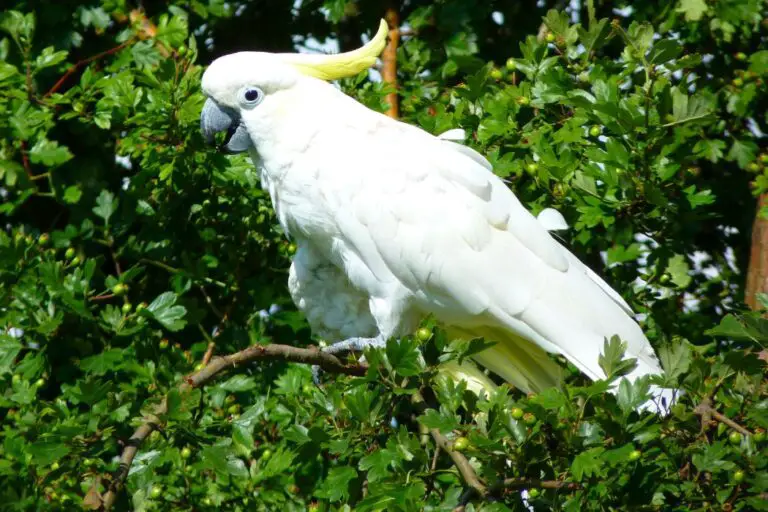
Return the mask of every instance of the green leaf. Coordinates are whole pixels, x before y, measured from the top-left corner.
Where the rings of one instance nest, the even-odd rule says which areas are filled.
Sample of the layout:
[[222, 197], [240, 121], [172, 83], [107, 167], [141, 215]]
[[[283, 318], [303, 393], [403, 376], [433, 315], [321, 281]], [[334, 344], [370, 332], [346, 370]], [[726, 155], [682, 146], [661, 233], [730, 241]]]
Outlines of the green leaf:
[[96, 215], [104, 220], [105, 225], [109, 226], [109, 220], [117, 209], [118, 202], [113, 193], [107, 190], [102, 190], [96, 200], [96, 206], [92, 210]]
[[446, 434], [460, 427], [460, 423], [457, 415], [453, 414], [439, 412], [434, 409], [428, 409], [424, 414], [418, 417], [418, 422], [430, 429], [438, 429], [441, 433]]
[[699, 122], [706, 121], [711, 117], [712, 111], [712, 101], [701, 94], [695, 94], [690, 97], [676, 86], [671, 89], [672, 101], [672, 121], [663, 126], [668, 127], [684, 123]]
[[613, 336], [609, 339], [605, 339], [603, 350], [598, 359], [598, 363], [606, 375], [608, 380], [628, 374], [636, 368], [637, 364], [636, 359], [624, 359], [627, 345], [617, 336]]
[[21, 343], [15, 338], [5, 334], [0, 334], [0, 375], [4, 374], [11, 371], [15, 360], [22, 348]]
[[738, 139], [734, 139], [734, 140], [727, 156], [728, 160], [737, 162], [740, 168], [745, 169], [749, 163], [755, 161], [758, 151], [758, 147], [754, 142], [748, 141], [742, 141]]
[[691, 363], [691, 352], [686, 341], [678, 341], [663, 346], [658, 349], [659, 358], [667, 378], [675, 380], [688, 371]]
[[757, 341], [755, 335], [756, 333], [751, 330], [743, 323], [739, 319], [735, 314], [727, 314], [720, 322], [718, 325], [706, 331], [705, 334], [715, 337], [720, 337], [738, 340], [744, 340]]
[[63, 50], [61, 51], [57, 51], [52, 47], [47, 47], [35, 58], [35, 68], [38, 70], [48, 67], [54, 66], [64, 61], [67, 57], [68, 52]]
[[52, 440], [41, 440], [32, 444], [27, 448], [34, 461], [41, 466], [47, 466], [59, 460], [68, 454], [72, 450], [63, 443]]
[[690, 275], [690, 267], [687, 262], [686, 258], [682, 255], [676, 253], [669, 261], [666, 270], [666, 272], [670, 274], [672, 282], [680, 288], [684, 288], [688, 286], [692, 279]]
[[691, 21], [695, 22], [701, 20], [704, 15], [709, 11], [709, 8], [704, 0], [680, 0], [676, 11], [684, 14], [686, 21]]
[[316, 494], [318, 497], [325, 498], [332, 502], [335, 502], [348, 499], [350, 496], [350, 484], [352, 480], [356, 479], [358, 475], [356, 470], [352, 467], [342, 467], [332, 468], [329, 472], [327, 477]]
[[96, 375], [102, 375], [110, 372], [114, 372], [118, 365], [118, 363], [122, 361], [125, 356], [125, 351], [122, 349], [108, 349], [101, 353], [84, 359], [80, 363], [80, 367], [82, 371], [95, 374]]
[[576, 481], [582, 481], [584, 477], [599, 476], [603, 474], [602, 468], [603, 462], [600, 457], [606, 449], [600, 447], [594, 447], [580, 453], [576, 456], [571, 464], [571, 471]]
[[389, 474], [389, 467], [394, 467], [394, 463], [398, 460], [395, 454], [386, 449], [380, 449], [362, 458], [361, 457], [358, 467], [361, 471], [367, 471], [367, 477], [370, 482], [375, 482], [384, 478]]
[[175, 305], [178, 297], [174, 292], [165, 292], [157, 297], [146, 309], [152, 318], [169, 330], [174, 332], [183, 329], [186, 325], [184, 318], [187, 309], [180, 305]]
[[59, 145], [57, 142], [44, 139], [39, 139], [29, 151], [29, 158], [32, 163], [41, 164], [47, 167], [54, 167], [63, 164], [74, 157], [67, 147]]
[[418, 349], [418, 343], [415, 338], [409, 337], [404, 337], [399, 339], [392, 338], [387, 341], [386, 348], [386, 354], [389, 361], [395, 371], [402, 376], [411, 376], [419, 374], [422, 368], [421, 361], [421, 355]]
[[661, 39], [655, 43], [648, 56], [648, 61], [652, 64], [656, 65], [663, 64], [678, 57], [682, 52], [683, 49], [679, 42], [671, 39]]
[[637, 379], [633, 382], [623, 377], [619, 384], [617, 396], [617, 402], [626, 415], [628, 414], [646, 402], [650, 398], [649, 389], [649, 384], [647, 378], [643, 378]]

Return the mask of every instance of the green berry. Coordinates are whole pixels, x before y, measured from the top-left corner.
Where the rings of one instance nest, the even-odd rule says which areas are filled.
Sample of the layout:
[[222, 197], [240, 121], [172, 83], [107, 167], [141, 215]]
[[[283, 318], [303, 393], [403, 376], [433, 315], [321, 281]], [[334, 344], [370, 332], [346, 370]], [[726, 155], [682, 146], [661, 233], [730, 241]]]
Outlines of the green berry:
[[154, 499], [159, 498], [162, 493], [162, 489], [161, 487], [156, 485], [152, 487], [150, 493], [150, 497]]
[[743, 481], [745, 477], [745, 473], [741, 470], [738, 470], [733, 473], [732, 478], [732, 479], [735, 483], [739, 483]]
[[21, 380], [21, 376], [18, 374], [14, 374], [12, 377], [12, 383], [14, 383], [15, 384], [20, 382]]
[[187, 47], [184, 45], [180, 46], [177, 51], [178, 55], [183, 56], [187, 53]]
[[756, 162], [751, 162], [747, 164], [747, 169], [749, 172], [756, 173], [760, 171], [760, 165]]
[[528, 425], [532, 425], [536, 423], [536, 416], [530, 413], [525, 413], [523, 416], [523, 422]]
[[69, 260], [70, 260], [75, 257], [76, 253], [75, 249], [71, 247], [70, 247], [66, 250], [65, 254], [65, 258]]
[[45, 385], [46, 381], [44, 378], [40, 378], [35, 382], [34, 386], [39, 388]]
[[267, 449], [263, 451], [260, 458], [265, 461], [270, 459], [272, 455], [272, 451], [269, 449]]
[[76, 266], [80, 264], [81, 260], [78, 256], [75, 256], [75, 257], [71, 259], [71, 264], [75, 266]]
[[59, 463], [57, 462], [53, 462], [50, 467], [51, 471], [57, 471], [60, 467]]
[[599, 126], [592, 126], [589, 131], [590, 136], [594, 137], [598, 137], [602, 132], [602, 128]]
[[555, 41], [556, 40], [556, 36], [553, 33], [549, 32], [548, 32], [545, 37], [545, 40], [550, 43]]
[[194, 371], [197, 372], [198, 372], [205, 368], [205, 365], [201, 362], [202, 363], [198, 363], [194, 368]]
[[730, 443], [736, 445], [740, 444], [742, 439], [742, 435], [738, 432], [733, 431], [729, 434], [728, 439]]
[[454, 441], [453, 446], [453, 450], [458, 451], [462, 451], [467, 449], [469, 445], [469, 440], [465, 437], [459, 437]]
[[190, 448], [188, 447], [184, 447], [181, 451], [181, 453], [180, 454], [183, 459], [187, 459], [191, 456], [192, 452]]
[[507, 70], [512, 71], [516, 70], [517, 67], [515, 59], [511, 58], [509, 58], [506, 62], [505, 66]]
[[121, 296], [128, 292], [129, 287], [126, 284], [122, 283], [116, 283], [112, 288], [112, 292], [114, 295]]
[[227, 404], [231, 404], [235, 402], [236, 400], [236, 396], [232, 395], [228, 395], [225, 399], [225, 401]]
[[637, 450], [633, 450], [628, 456], [628, 460], [632, 462], [636, 461], [640, 459], [642, 454], [641, 451]]
[[538, 164], [535, 162], [531, 162], [526, 165], [526, 169], [529, 173], [533, 174], [536, 173], [536, 172], [538, 168]]
[[736, 87], [740, 87], [743, 86], [743, 80], [740, 78], [734, 78], [732, 81], [732, 85]]
[[735, 55], [736, 60], [740, 61], [744, 61], [747, 59], [747, 55], [743, 52], [737, 52]]
[[671, 278], [670, 274], [666, 273], [663, 273], [659, 279], [659, 282], [662, 284], [667, 284], [671, 279]]
[[240, 408], [239, 404], [233, 404], [235, 405], [231, 405], [227, 410], [228, 413], [231, 414], [235, 414], [239, 412], [240, 410]]
[[39, 236], [38, 240], [38, 244], [42, 246], [46, 245], [50, 242], [50, 238], [48, 234], [44, 233]]
[[167, 349], [169, 345], [169, 341], [166, 339], [164, 338], [160, 340], [159, 344], [159, 348], [162, 350], [163, 350]]
[[761, 429], [756, 429], [756, 430], [753, 436], [753, 440], [758, 443], [763, 442], [766, 438], [766, 434], [765, 430]]
[[521, 96], [516, 99], [517, 103], [522, 106], [526, 106], [529, 105], [530, 101], [531, 100], [527, 97], [525, 96]]
[[511, 410], [511, 415], [514, 419], [518, 420], [522, 418], [523, 418], [524, 414], [523, 410], [519, 408], [516, 407]]
[[138, 304], [136, 308], [136, 311], [139, 312], [143, 311], [149, 305], [145, 302], [142, 302]]
[[432, 331], [426, 327], [422, 327], [417, 330], [416, 335], [419, 340], [423, 342], [429, 340], [429, 339], [432, 335]]
[[528, 494], [531, 499], [535, 499], [539, 497], [540, 496], [540, 492], [539, 489], [535, 488], [528, 490]]
[[289, 243], [287, 249], [289, 254], [292, 255], [296, 253], [297, 249], [297, 248], [296, 244], [292, 243]]
[[501, 70], [497, 68], [493, 68], [490, 73], [490, 77], [497, 81], [502, 79], [503, 78], [503, 74]]
[[128, 314], [131, 312], [132, 308], [132, 304], [128, 303], [124, 303], [121, 308], [122, 313], [124, 314]]
[[768, 164], [768, 153], [762, 153], [761, 155], [760, 153], [759, 159], [761, 163]]

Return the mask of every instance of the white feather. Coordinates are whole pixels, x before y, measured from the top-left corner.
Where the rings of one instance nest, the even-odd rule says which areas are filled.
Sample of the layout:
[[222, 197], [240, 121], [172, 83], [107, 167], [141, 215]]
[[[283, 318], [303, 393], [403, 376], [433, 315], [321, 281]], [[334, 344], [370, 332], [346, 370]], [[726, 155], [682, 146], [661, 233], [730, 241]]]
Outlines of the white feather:
[[[474, 150], [446, 139], [458, 138], [458, 131], [440, 138], [369, 110], [326, 83], [305, 77], [251, 111], [242, 112], [256, 149], [281, 223], [301, 247], [311, 247], [312, 260], [335, 270], [317, 277], [319, 287], [299, 278], [306, 263], [299, 254], [292, 270], [291, 294], [316, 327], [347, 337], [353, 329], [338, 327], [361, 321], [357, 335], [367, 335], [373, 324], [384, 337], [411, 332], [425, 314], [433, 314], [454, 332], [464, 336], [482, 336], [500, 343], [475, 357], [480, 364], [528, 392], [559, 383], [559, 370], [545, 353], [560, 353], [592, 379], [605, 377], [597, 362], [605, 338], [618, 334], [628, 345], [628, 355], [638, 359], [638, 367], [631, 377], [662, 372], [655, 355], [624, 299], [550, 235], [548, 230], [568, 228], [560, 214], [552, 210], [536, 219], [489, 169], [491, 164]], [[308, 303], [327, 304], [333, 311], [315, 313]]]

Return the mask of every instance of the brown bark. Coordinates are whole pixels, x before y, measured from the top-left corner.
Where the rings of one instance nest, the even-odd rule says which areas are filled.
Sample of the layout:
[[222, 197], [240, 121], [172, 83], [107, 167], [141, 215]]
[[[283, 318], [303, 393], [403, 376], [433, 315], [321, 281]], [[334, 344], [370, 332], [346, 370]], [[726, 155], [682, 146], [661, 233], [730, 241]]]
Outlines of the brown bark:
[[760, 195], [752, 231], [752, 239], [745, 294], [745, 302], [751, 309], [758, 309], [760, 305], [757, 299], [757, 294], [768, 292], [768, 219], [761, 217], [760, 212], [764, 206], [768, 206], [768, 194], [765, 193]]
[[385, 96], [390, 108], [386, 111], [387, 116], [397, 119], [399, 116], [399, 104], [397, 90], [397, 49], [399, 44], [400, 36], [399, 23], [400, 25], [400, 17], [398, 9], [394, 7], [389, 7], [384, 15], [389, 27], [389, 37], [387, 45], [382, 54], [382, 68], [381, 73], [383, 82], [390, 85], [394, 90]]

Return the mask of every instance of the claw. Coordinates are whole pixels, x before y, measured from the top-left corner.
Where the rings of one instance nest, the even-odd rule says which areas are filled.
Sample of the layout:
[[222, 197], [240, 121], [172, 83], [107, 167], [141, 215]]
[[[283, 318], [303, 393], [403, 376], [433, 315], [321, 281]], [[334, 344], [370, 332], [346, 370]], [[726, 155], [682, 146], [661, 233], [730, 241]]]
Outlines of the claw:
[[322, 368], [318, 365], [312, 365], [311, 369], [312, 375], [312, 380], [315, 385], [319, 387], [321, 386], [321, 384], [320, 379], [323, 372]]

